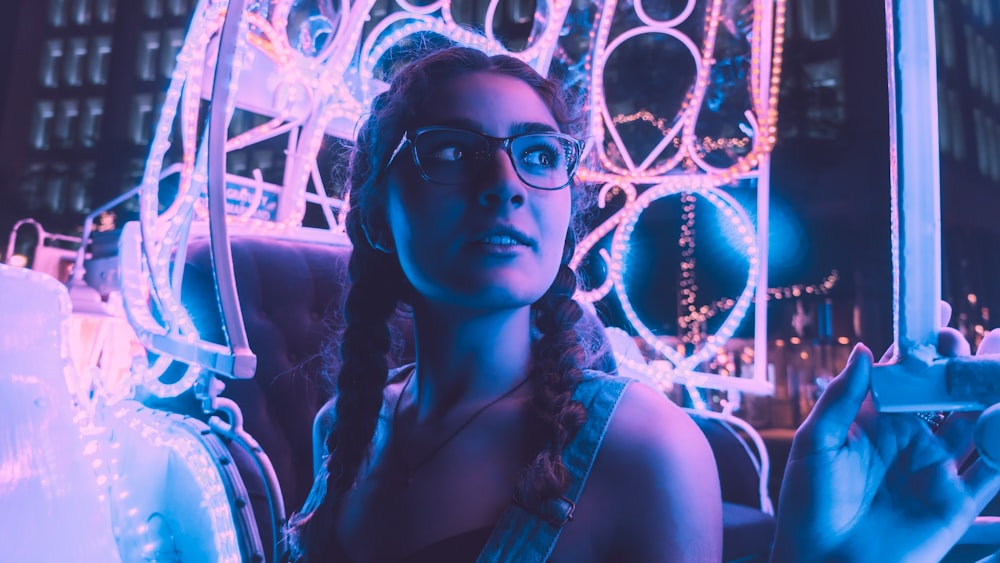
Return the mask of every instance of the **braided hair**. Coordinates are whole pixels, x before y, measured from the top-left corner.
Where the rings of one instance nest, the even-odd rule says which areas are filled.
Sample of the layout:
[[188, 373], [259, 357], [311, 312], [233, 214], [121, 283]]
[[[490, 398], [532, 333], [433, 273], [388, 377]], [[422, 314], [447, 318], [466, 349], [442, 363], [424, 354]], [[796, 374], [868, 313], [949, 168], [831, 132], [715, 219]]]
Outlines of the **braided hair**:
[[[547, 105], [562, 132], [574, 135], [582, 129], [583, 114], [566, 100], [559, 84], [541, 76], [525, 63], [508, 55], [489, 56], [472, 48], [452, 47], [431, 53], [402, 68], [393, 79], [388, 90], [375, 98], [368, 119], [362, 124], [348, 165], [347, 180], [350, 196], [345, 229], [354, 246], [348, 267], [351, 284], [344, 307], [345, 328], [341, 337], [334, 424], [326, 438], [327, 458], [301, 511], [289, 519], [288, 540], [293, 560], [308, 561], [311, 554], [329, 552], [338, 498], [353, 485], [373, 440], [383, 399], [391, 342], [388, 322], [399, 305], [414, 291], [405, 277], [396, 256], [380, 250], [380, 241], [388, 240], [386, 216], [387, 197], [386, 166], [395, 147], [434, 94], [434, 87], [452, 78], [475, 72], [491, 72], [516, 77], [531, 86]], [[577, 275], [568, 267], [582, 219], [575, 210], [557, 276], [547, 292], [532, 307], [532, 320], [539, 337], [533, 344], [530, 380], [532, 411], [536, 420], [532, 450], [515, 493], [520, 501], [530, 503], [561, 496], [568, 486], [568, 477], [561, 454], [587, 416], [584, 407], [570, 399], [585, 370], [606, 359], [608, 346], [600, 331], [586, 331], [580, 322], [585, 313], [572, 297], [577, 287]], [[584, 208], [582, 190], [573, 185], [574, 210]]]

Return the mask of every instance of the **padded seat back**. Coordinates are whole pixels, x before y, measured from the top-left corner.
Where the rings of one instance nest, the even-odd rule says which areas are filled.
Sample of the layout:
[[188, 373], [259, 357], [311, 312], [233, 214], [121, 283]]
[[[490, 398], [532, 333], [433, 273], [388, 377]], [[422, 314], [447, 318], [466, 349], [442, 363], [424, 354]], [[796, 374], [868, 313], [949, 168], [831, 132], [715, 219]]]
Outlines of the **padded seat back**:
[[714, 454], [719, 474], [722, 500], [723, 532], [723, 561], [727, 563], [763, 563], [769, 560], [775, 525], [772, 503], [767, 491], [767, 476], [769, 472], [769, 457], [763, 442], [758, 433], [746, 422], [730, 415], [697, 409], [685, 409], [705, 435]]
[[716, 459], [719, 475], [723, 502], [745, 506], [771, 514], [774, 510], [767, 489], [767, 479], [770, 464], [768, 454], [758, 433], [747, 423], [733, 416], [696, 409], [685, 409], [699, 427], [707, 439]]
[[[282, 492], [287, 513], [299, 510], [313, 482], [311, 433], [314, 416], [333, 392], [333, 380], [326, 374], [319, 354], [324, 343], [342, 321], [341, 309], [348, 285], [347, 267], [350, 247], [283, 241], [260, 237], [233, 237], [231, 241], [235, 276], [250, 348], [257, 356], [257, 372], [251, 380], [227, 380], [222, 396], [235, 400], [243, 413], [245, 430], [254, 437], [273, 464]], [[225, 342], [215, 293], [208, 240], [200, 240], [189, 245], [182, 287], [182, 299], [203, 339], [219, 343]], [[394, 320], [395, 333], [405, 341], [412, 342], [412, 324], [407, 317]], [[411, 346], [404, 346], [399, 362], [412, 357]], [[337, 349], [330, 352], [336, 358]]]

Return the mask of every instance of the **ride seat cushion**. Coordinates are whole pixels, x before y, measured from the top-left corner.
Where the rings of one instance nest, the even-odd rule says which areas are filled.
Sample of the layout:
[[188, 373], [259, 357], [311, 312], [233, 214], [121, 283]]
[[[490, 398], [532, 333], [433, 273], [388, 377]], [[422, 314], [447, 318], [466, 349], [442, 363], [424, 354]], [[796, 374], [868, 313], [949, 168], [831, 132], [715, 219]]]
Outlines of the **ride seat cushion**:
[[[251, 380], [224, 380], [226, 386], [222, 395], [235, 400], [243, 412], [245, 430], [256, 439], [273, 464], [281, 487], [287, 512], [299, 509], [313, 482], [311, 431], [314, 416], [331, 395], [332, 381], [324, 375], [319, 355], [323, 342], [330, 334], [347, 286], [346, 266], [350, 250], [345, 247], [241, 237], [233, 237], [232, 242], [233, 261], [238, 293], [250, 347], [257, 356], [257, 372]], [[214, 286], [208, 240], [194, 242], [189, 248], [182, 290], [182, 299], [203, 339], [218, 343], [225, 343]]]

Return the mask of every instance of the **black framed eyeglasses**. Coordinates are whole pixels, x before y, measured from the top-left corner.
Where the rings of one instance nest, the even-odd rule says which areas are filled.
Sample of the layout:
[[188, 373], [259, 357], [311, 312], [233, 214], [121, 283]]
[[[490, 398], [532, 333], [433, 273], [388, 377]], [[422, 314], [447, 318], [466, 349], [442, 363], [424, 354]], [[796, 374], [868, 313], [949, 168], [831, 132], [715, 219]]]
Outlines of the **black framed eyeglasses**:
[[519, 178], [530, 187], [543, 190], [558, 190], [570, 185], [577, 168], [584, 145], [582, 141], [557, 132], [528, 132], [504, 138], [499, 138], [468, 130], [433, 126], [407, 132], [390, 158], [386, 168], [388, 169], [407, 143], [412, 147], [413, 160], [422, 177], [429, 182], [441, 184], [460, 184], [475, 180], [492, 159], [498, 147], [502, 147], [509, 158]]

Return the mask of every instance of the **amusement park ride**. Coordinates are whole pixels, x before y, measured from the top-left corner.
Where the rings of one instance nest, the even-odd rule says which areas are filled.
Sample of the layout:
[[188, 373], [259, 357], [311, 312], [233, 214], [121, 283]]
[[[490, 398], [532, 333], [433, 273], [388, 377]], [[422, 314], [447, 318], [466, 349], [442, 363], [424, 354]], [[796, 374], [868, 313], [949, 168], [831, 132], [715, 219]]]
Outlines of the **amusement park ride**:
[[[318, 157], [326, 139], [353, 140], [356, 125], [394, 65], [418, 50], [445, 40], [522, 58], [543, 74], [556, 74], [590, 101], [588, 162], [578, 177], [596, 186], [605, 218], [579, 246], [573, 263], [607, 273], [576, 297], [592, 304], [614, 294], [645, 351], [623, 332], [609, 328], [621, 370], [666, 389], [684, 388], [695, 405], [692, 416], [720, 424], [752, 454], [757, 512], [773, 513], [767, 490], [768, 454], [755, 430], [733, 414], [737, 400], [707, 410], [698, 389], [767, 395], [775, 389], [767, 371], [766, 309], [767, 291], [768, 175], [774, 141], [786, 0], [693, 0], [672, 3], [539, 1], [527, 44], [511, 51], [493, 32], [499, 0], [490, 1], [483, 22], [456, 22], [450, 1], [395, 1], [394, 12], [375, 17], [374, 0], [344, 1], [327, 10], [291, 0], [200, 0], [184, 42], [159, 117], [141, 185], [90, 215], [77, 251], [56, 249], [40, 226], [31, 265], [8, 249], [0, 279], [0, 506], [0, 543], [9, 560], [142, 561], [278, 561], [282, 523], [303, 500], [312, 478], [309, 427], [328, 395], [318, 374], [297, 369], [319, 352], [318, 328], [342, 287], [349, 244], [341, 228], [347, 194], [328, 194]], [[940, 280], [937, 142], [935, 78], [931, 0], [889, 2], [894, 155], [893, 180], [896, 358], [872, 376], [878, 408], [893, 411], [983, 410], [975, 439], [981, 456], [1000, 468], [1000, 363], [995, 359], [941, 359], [935, 351]], [[713, 333], [685, 342], [664, 337], [645, 324], [627, 292], [630, 239], [645, 210], [669, 196], [711, 207], [745, 266], [738, 295], [711, 306], [697, 306], [693, 268], [682, 264], [681, 303], [686, 321], [703, 329], [710, 315], [724, 316]], [[626, 96], [613, 79], [615, 66], [645, 49], [664, 69], [688, 68], [680, 100], [658, 100], [657, 72], [630, 83]], [[124, 226], [116, 259], [103, 262], [89, 252], [93, 217], [131, 197], [140, 198], [140, 220]], [[227, 173], [226, 155], [266, 141], [287, 146], [283, 179]], [[722, 355], [739, 326], [753, 322], [752, 365], [739, 375], [706, 367]], [[229, 124], [237, 110], [267, 117], [259, 125], [233, 133]], [[752, 193], [757, 203], [752, 216], [733, 194]], [[325, 227], [302, 226], [309, 208]], [[720, 81], [724, 63], [743, 71]], [[61, 264], [73, 264], [67, 283], [59, 282]]]

